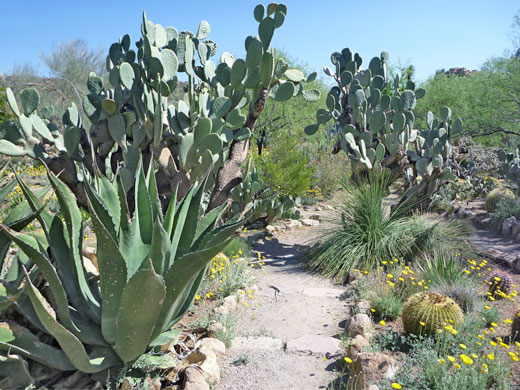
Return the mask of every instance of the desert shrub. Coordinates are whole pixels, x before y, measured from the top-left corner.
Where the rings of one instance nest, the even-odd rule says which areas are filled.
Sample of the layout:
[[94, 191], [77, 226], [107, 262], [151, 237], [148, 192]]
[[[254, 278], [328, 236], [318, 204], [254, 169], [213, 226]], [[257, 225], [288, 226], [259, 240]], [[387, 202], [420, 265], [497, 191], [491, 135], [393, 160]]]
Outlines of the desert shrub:
[[350, 166], [348, 156], [342, 153], [332, 154], [329, 150], [328, 153], [322, 153], [316, 161], [314, 167], [315, 167], [314, 176], [316, 182], [315, 186], [319, 189], [321, 194], [325, 196], [330, 196], [346, 181], [350, 178]]
[[309, 165], [305, 153], [298, 145], [298, 139], [291, 136], [287, 131], [278, 135], [277, 139], [259, 155], [254, 156], [255, 166], [259, 167], [262, 172], [261, 178], [264, 182], [266, 187], [275, 190], [281, 194], [296, 197], [302, 195], [306, 191], [313, 186], [314, 182], [313, 178], [314, 168]]
[[511, 216], [520, 217], [520, 205], [517, 200], [513, 198], [508, 197], [499, 200], [494, 210], [491, 214], [491, 219], [494, 224], [501, 223], [504, 219], [511, 217]]
[[474, 280], [469, 278], [464, 278], [454, 282], [443, 280], [437, 282], [433, 282], [431, 286], [431, 291], [447, 296], [454, 300], [462, 309], [466, 313], [473, 312], [480, 302], [480, 297], [474, 293], [478, 283]]

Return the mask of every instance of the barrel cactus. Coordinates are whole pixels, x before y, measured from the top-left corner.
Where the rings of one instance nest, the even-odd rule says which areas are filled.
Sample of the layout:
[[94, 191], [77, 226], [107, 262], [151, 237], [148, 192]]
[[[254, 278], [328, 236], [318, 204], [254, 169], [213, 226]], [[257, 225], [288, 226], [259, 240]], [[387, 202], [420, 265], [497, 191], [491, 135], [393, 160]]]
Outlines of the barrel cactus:
[[495, 298], [500, 298], [509, 295], [511, 291], [513, 283], [512, 279], [510, 274], [504, 271], [500, 270], [496, 270], [489, 275], [487, 282], [489, 285], [489, 289], [488, 291], [490, 295]]
[[485, 207], [488, 212], [492, 212], [495, 211], [498, 204], [502, 199], [515, 199], [515, 194], [511, 190], [504, 188], [496, 188], [489, 193], [486, 198]]
[[435, 334], [437, 330], [450, 325], [455, 329], [463, 323], [463, 313], [461, 308], [455, 301], [448, 297], [440, 294], [427, 292], [422, 292], [413, 295], [405, 301], [402, 311], [402, 319], [405, 332], [410, 334], [425, 335], [430, 335]]

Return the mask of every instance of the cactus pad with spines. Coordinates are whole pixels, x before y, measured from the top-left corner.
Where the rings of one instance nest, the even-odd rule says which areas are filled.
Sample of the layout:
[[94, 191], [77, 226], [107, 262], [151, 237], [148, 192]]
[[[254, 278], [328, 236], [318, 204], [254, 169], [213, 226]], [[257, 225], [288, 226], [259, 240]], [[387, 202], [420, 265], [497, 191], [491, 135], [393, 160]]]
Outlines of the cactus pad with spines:
[[442, 329], [449, 324], [455, 329], [463, 323], [463, 314], [462, 310], [456, 302], [450, 298], [440, 294], [428, 292], [422, 292], [413, 295], [405, 301], [402, 311], [402, 316], [403, 326], [406, 333], [420, 335], [435, 335], [438, 329]]

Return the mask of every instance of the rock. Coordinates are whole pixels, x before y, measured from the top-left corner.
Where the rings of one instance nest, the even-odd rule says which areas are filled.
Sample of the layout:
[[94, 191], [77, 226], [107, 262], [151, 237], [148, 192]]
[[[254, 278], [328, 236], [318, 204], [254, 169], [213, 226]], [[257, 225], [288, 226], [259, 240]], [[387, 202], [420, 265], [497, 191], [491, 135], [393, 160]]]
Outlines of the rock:
[[319, 220], [309, 219], [302, 219], [301, 222], [304, 226], [316, 226], [320, 224]]
[[376, 385], [370, 385], [368, 388], [368, 390], [379, 390], [379, 387]]
[[276, 231], [277, 230], [275, 226], [271, 225], [267, 225], [265, 229], [270, 233], [272, 233]]
[[308, 354], [321, 354], [319, 355], [327, 354], [334, 355], [341, 352], [341, 341], [338, 339], [330, 336], [316, 335], [304, 335], [288, 341], [286, 347], [286, 352], [300, 352]]
[[247, 290], [252, 292], [253, 294], [257, 292], [258, 292], [259, 289], [257, 285], [255, 284], [250, 285], [247, 289]]
[[512, 217], [507, 218], [502, 222], [501, 233], [508, 236], [512, 233], [511, 232], [513, 225], [517, 223], [516, 219], [513, 215]]
[[265, 243], [263, 239], [258, 239], [256, 242], [257, 245], [264, 245]]
[[229, 313], [235, 309], [237, 305], [237, 298], [235, 295], [231, 295], [225, 298], [224, 297], [224, 301], [222, 305], [214, 309], [214, 312], [220, 314], [225, 315]]
[[514, 224], [511, 229], [511, 236], [515, 238], [516, 240], [516, 238], [520, 232], [520, 222], [518, 222]]
[[520, 272], [520, 255], [519, 255], [513, 260], [512, 264], [512, 268]]
[[257, 350], [263, 350], [274, 351], [281, 350], [283, 346], [282, 340], [268, 337], [262, 337], [237, 337], [233, 339], [232, 344], [232, 349], [246, 350], [250, 349]]
[[346, 326], [347, 336], [353, 338], [358, 335], [369, 336], [372, 329], [372, 323], [369, 316], [365, 314], [360, 314], [355, 315], [350, 318]]
[[330, 205], [326, 205], [323, 207], [327, 210], [333, 210], [334, 208]]
[[370, 342], [367, 339], [360, 335], [357, 335], [357, 336], [353, 338], [350, 344], [347, 352], [347, 356], [353, 360], [355, 360], [359, 354], [365, 350], [366, 348], [370, 346]]
[[99, 272], [95, 266], [90, 259], [84, 256], [83, 257], [83, 264], [85, 268], [86, 271], [91, 273], [95, 275], [99, 275]]
[[220, 380], [220, 370], [215, 352], [209, 346], [203, 346], [198, 349], [202, 353], [207, 357], [200, 366], [205, 375], [207, 380], [212, 384], [217, 384]]
[[315, 215], [311, 215], [308, 219], [319, 221], [323, 220], [322, 219], [322, 217], [318, 214], [313, 214]]
[[460, 209], [463, 210], [459, 212], [461, 218], [464, 219], [470, 219], [474, 217], [474, 213], [470, 210], [466, 209]]
[[212, 334], [214, 334], [218, 332], [226, 332], [227, 330], [227, 329], [223, 324], [219, 322], [215, 322], [208, 327], [208, 331]]
[[311, 207], [307, 205], [304, 205], [303, 208], [303, 210], [308, 211], [312, 208]]
[[352, 365], [349, 379], [347, 385], [347, 390], [369, 390], [371, 384], [379, 382], [383, 378], [391, 379], [395, 374], [397, 370], [395, 359], [380, 352], [361, 352]]
[[319, 206], [315, 206], [314, 209], [314, 211], [322, 211], [322, 208]]
[[367, 300], [361, 300], [357, 303], [356, 308], [357, 306], [357, 312], [361, 314], [370, 314], [371, 310], [371, 305], [369, 301]]
[[480, 224], [485, 225], [489, 225], [493, 222], [491, 222], [491, 218], [489, 217], [485, 217], [487, 218], [483, 218], [480, 222]]
[[301, 227], [302, 223], [300, 221], [296, 220], [290, 220], [284, 224], [286, 228], [294, 228]]
[[226, 350], [225, 344], [221, 341], [215, 338], [207, 337], [209, 338], [205, 338], [200, 341], [200, 346], [202, 347], [203, 346], [213, 350], [214, 353], [219, 354], [225, 354]]
[[190, 366], [185, 369], [183, 373], [184, 377], [182, 385], [182, 389], [187, 390], [210, 390], [210, 386], [206, 381], [205, 376], [201, 369], [195, 366]]

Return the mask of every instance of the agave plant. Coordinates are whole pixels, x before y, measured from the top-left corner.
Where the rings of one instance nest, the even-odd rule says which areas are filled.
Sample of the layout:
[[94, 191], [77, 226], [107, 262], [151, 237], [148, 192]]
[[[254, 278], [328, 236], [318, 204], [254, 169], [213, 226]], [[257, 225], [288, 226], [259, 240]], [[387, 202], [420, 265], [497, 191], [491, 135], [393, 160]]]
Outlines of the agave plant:
[[[49, 181], [56, 194], [62, 212], [61, 217], [42, 210], [37, 216], [46, 238], [38, 240], [32, 235], [18, 232], [1, 223], [0, 230], [30, 258], [18, 280], [19, 284], [12, 283], [9, 288], [18, 287], [18, 296], [12, 300], [16, 309], [32, 326], [32, 330], [10, 321], [0, 323], [0, 350], [8, 351], [10, 357], [27, 358], [58, 370], [78, 370], [106, 380], [109, 369], [113, 373], [155, 346], [162, 345], [176, 338], [179, 332], [172, 329], [188, 309], [193, 300], [208, 263], [229, 241], [233, 233], [244, 222], [234, 219], [219, 227], [215, 227], [224, 205], [204, 215], [201, 208], [205, 180], [195, 185], [180, 202], [171, 201], [163, 216], [151, 163], [146, 176], [141, 163], [135, 178], [135, 207], [131, 219], [122, 183], [118, 176], [112, 181], [98, 173], [91, 183], [85, 182], [91, 220], [97, 241], [97, 264], [99, 275], [86, 272], [82, 257], [83, 227], [80, 210], [73, 194], [52, 172], [48, 171]], [[20, 179], [19, 183], [32, 210], [41, 210], [42, 204]], [[38, 330], [51, 336], [56, 343], [42, 343], [33, 330]], [[42, 277], [48, 285], [48, 291], [37, 288], [36, 284]], [[0, 373], [4, 369], [0, 358]]]

